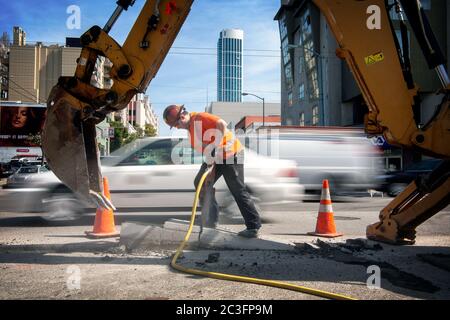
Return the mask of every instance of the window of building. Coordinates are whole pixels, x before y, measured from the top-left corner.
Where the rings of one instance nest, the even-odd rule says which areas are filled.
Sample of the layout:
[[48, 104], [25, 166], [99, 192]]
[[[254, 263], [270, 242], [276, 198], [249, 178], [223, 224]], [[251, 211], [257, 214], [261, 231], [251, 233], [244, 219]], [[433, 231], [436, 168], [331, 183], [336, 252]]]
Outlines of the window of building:
[[313, 126], [317, 126], [319, 123], [319, 110], [318, 106], [314, 106], [312, 109], [312, 124]]
[[288, 90], [292, 90], [293, 81], [292, 72], [292, 68], [289, 49], [288, 46], [288, 39], [287, 37], [282, 40], [282, 51], [284, 68], [286, 85]]
[[305, 115], [303, 111], [302, 113], [300, 113], [299, 121], [299, 125], [301, 126], [305, 126]]
[[288, 45], [289, 45], [289, 36], [288, 38], [285, 16], [283, 16], [279, 21], [280, 34], [281, 42], [281, 47], [283, 63], [285, 75], [285, 79], [287, 90], [292, 90], [293, 82], [292, 67], [290, 53]]
[[304, 100], [305, 96], [305, 85], [303, 84], [302, 83], [299, 87], [299, 98], [300, 102], [302, 100]]
[[320, 92], [319, 87], [319, 81], [318, 76], [317, 69], [313, 69], [309, 75], [308, 74], [309, 86], [309, 98], [312, 99], [319, 99]]
[[[298, 74], [300, 75], [303, 73], [305, 60], [303, 54], [303, 35], [300, 28], [299, 28], [295, 38], [298, 39], [298, 43], [296, 51], [295, 52], [297, 57], [298, 55]], [[299, 54], [297, 55], [297, 53], [301, 53]]]
[[290, 62], [290, 58], [288, 44], [288, 38], [284, 38], [282, 42], [282, 46], [283, 64], [285, 65]]
[[305, 12], [303, 13], [301, 21], [302, 21], [302, 30], [304, 34], [307, 33], [311, 34], [310, 33], [312, 32], [311, 25], [311, 17], [309, 11], [310, 10], [305, 10]]
[[314, 56], [309, 52], [308, 52], [305, 57], [306, 62], [308, 71], [310, 71], [311, 72], [315, 67], [316, 69], [316, 60], [315, 56]]
[[[401, 31], [399, 30], [395, 30], [395, 33], [399, 43], [400, 48], [403, 54], [403, 45]], [[410, 35], [409, 29], [407, 32], [408, 42], [408, 47], [411, 48]]]
[[292, 106], [293, 104], [293, 97], [292, 92], [289, 92], [288, 95], [288, 106]]
[[298, 74], [300, 75], [302, 74], [304, 70], [304, 66], [305, 60], [303, 56], [304, 55], [300, 55], [299, 59], [298, 70], [299, 70]]
[[[399, 16], [396, 11], [395, 7], [392, 7], [390, 11], [389, 10], [389, 15], [391, 19], [391, 20], [395, 21], [396, 20], [400, 20]], [[388, 5], [392, 5], [394, 4], [394, 0], [388, 0]], [[406, 16], [405, 17], [406, 19]]]
[[292, 90], [292, 82], [293, 84], [292, 71], [291, 65], [290, 63], [286, 65], [284, 69], [285, 71], [285, 77], [287, 90]]
[[[423, 9], [426, 10], [431, 10], [431, 0], [421, 0], [421, 4]], [[399, 16], [396, 11], [395, 7], [392, 7], [392, 8], [389, 13], [391, 19], [394, 20], [400, 20]], [[394, 0], [389, 0], [388, 3], [388, 5], [392, 5], [394, 4]], [[406, 15], [404, 13], [404, 18], [407, 19]]]
[[421, 0], [421, 4], [424, 10], [431, 10], [431, 0]]
[[[303, 52], [302, 56], [304, 61], [300, 60], [300, 66], [304, 65], [306, 74], [306, 78], [308, 87], [309, 99], [318, 99], [320, 94], [319, 89], [318, 67], [318, 63], [321, 62], [316, 59], [321, 59], [315, 53], [311, 25], [311, 17], [307, 9], [302, 16], [301, 21], [301, 32], [300, 43], [302, 44]], [[301, 92], [299, 92], [299, 97], [300, 99]], [[304, 94], [304, 88], [303, 90], [303, 96]]]
[[286, 37], [287, 36], [287, 32], [286, 19], [284, 15], [279, 21], [280, 37], [282, 39]]

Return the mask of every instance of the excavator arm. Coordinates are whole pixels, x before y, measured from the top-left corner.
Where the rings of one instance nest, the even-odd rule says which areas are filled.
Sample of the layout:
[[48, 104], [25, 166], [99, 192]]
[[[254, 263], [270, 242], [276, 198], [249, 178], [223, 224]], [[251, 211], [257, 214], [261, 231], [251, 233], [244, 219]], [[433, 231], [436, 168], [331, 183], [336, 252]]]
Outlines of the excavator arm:
[[[350, 68], [368, 107], [369, 112], [365, 120], [365, 131], [371, 135], [382, 134], [390, 144], [419, 151], [424, 154], [445, 159], [442, 165], [429, 175], [413, 182], [380, 213], [380, 221], [367, 227], [367, 236], [372, 239], [392, 243], [415, 243], [415, 228], [448, 205], [450, 201], [450, 143], [450, 82], [444, 66], [445, 61], [419, 1], [413, 0], [405, 0], [395, 1], [394, 6], [389, 6], [386, 0], [361, 1], [313, 0], [324, 15], [339, 45], [336, 55], [345, 60]], [[417, 88], [412, 79], [407, 42], [403, 42], [403, 53], [402, 53], [389, 16], [389, 10], [395, 9], [399, 15], [402, 34], [406, 33], [405, 13], [430, 69], [435, 69], [441, 81], [443, 98], [431, 120], [425, 125], [421, 124], [418, 114], [420, 107]], [[370, 13], [377, 14], [380, 22], [380, 28], [369, 26], [367, 22]]]
[[[136, 93], [144, 93], [166, 56], [190, 10], [193, 0], [147, 0], [126, 40], [121, 47], [108, 33], [122, 12], [134, 4], [135, 0], [118, 0], [116, 9], [104, 27], [94, 26], [81, 36], [82, 49], [74, 76], [59, 78], [58, 83], [52, 90], [47, 101], [47, 114], [42, 135], [42, 147], [49, 165], [57, 177], [62, 181], [83, 200], [94, 203], [99, 206], [114, 209], [112, 203], [103, 195], [101, 174], [96, 136], [96, 124], [104, 120], [107, 114], [124, 109]], [[110, 73], [113, 84], [111, 88], [100, 89], [90, 84], [99, 57], [105, 57], [113, 63]]]

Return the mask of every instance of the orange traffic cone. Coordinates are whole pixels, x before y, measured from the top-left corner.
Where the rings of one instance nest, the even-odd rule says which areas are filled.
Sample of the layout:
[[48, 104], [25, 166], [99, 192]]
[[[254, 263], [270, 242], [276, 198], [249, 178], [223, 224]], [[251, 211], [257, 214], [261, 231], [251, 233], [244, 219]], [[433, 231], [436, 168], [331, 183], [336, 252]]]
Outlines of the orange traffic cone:
[[[85, 231], [88, 238], [101, 238], [116, 237], [121, 234], [117, 231], [115, 227], [113, 211], [109, 209], [101, 208], [102, 207], [96, 209], [96, 215], [93, 230], [92, 232]], [[106, 198], [111, 199], [108, 182], [107, 178], [103, 176], [103, 191]]]
[[330, 198], [329, 184], [328, 180], [323, 180], [323, 184], [319, 210], [315, 232], [310, 232], [307, 234], [322, 237], [326, 237], [331, 238], [338, 237], [344, 235], [341, 233], [337, 233], [336, 228], [334, 220], [331, 197]]

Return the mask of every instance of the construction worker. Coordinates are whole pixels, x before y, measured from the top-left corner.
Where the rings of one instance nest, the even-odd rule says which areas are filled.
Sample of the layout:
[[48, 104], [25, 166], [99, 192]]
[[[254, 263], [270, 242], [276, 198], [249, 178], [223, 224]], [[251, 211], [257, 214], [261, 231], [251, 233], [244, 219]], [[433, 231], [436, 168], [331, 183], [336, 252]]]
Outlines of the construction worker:
[[[205, 161], [202, 165], [194, 181], [196, 189], [200, 179], [203, 174], [210, 166], [214, 164], [214, 169], [212, 173], [214, 174], [213, 185], [222, 175], [236, 202], [245, 221], [246, 229], [237, 234], [247, 238], [256, 238], [261, 225], [260, 216], [248, 191], [244, 182], [244, 167], [243, 163], [244, 149], [239, 141], [232, 132], [227, 129], [227, 123], [223, 120], [216, 116], [205, 112], [198, 113], [194, 112], [188, 113], [183, 105], [170, 105], [164, 110], [163, 117], [168, 126], [188, 130], [191, 146], [205, 156]], [[219, 209], [214, 193], [212, 193], [209, 209], [209, 220], [206, 226], [214, 228], [217, 226]], [[199, 200], [203, 207], [205, 195]]]

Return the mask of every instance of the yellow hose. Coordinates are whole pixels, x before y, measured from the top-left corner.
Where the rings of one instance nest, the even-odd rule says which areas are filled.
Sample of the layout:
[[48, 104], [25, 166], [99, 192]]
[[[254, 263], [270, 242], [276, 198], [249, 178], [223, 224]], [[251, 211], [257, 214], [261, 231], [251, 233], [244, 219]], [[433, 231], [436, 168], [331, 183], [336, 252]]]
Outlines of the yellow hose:
[[194, 223], [199, 196], [201, 189], [206, 178], [211, 171], [211, 168], [203, 174], [197, 187], [195, 196], [189, 228], [187, 233], [183, 241], [178, 248], [170, 264], [173, 268], [182, 272], [218, 279], [225, 280], [243, 282], [275, 287], [300, 292], [331, 299], [348, 300], [356, 300], [356, 299], [346, 296], [323, 291], [305, 287], [289, 283], [271, 280], [261, 279], [241, 276], [205, 271], [194, 269], [190, 269], [177, 264], [176, 262], [186, 245], [190, 237]]

